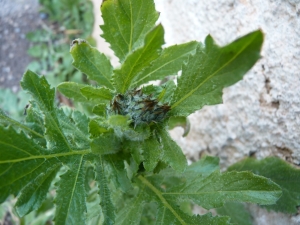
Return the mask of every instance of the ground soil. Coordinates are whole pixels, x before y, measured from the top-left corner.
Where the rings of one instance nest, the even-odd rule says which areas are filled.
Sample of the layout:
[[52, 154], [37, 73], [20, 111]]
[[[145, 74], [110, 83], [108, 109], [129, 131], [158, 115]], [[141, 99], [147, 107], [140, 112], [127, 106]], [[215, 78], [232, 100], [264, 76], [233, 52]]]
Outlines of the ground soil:
[[0, 0], [0, 64], [0, 87], [8, 87], [15, 91], [19, 90], [19, 82], [27, 66], [32, 60], [27, 53], [30, 44], [26, 38], [27, 33], [36, 29], [41, 26], [42, 19], [39, 13], [39, 7], [38, 0]]

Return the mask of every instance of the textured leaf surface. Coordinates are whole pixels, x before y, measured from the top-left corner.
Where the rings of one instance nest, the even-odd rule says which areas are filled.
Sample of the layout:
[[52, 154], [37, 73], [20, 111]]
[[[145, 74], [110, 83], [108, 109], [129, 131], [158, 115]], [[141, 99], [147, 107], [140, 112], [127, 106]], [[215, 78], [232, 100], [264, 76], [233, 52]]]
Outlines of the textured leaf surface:
[[242, 79], [244, 74], [251, 68], [260, 57], [260, 51], [263, 40], [263, 35], [261, 31], [255, 31], [239, 39], [224, 47], [220, 47], [215, 44], [211, 36], [208, 36], [205, 41], [205, 47], [200, 45], [197, 47], [196, 54], [190, 57], [186, 65], [183, 66], [181, 77], [178, 78], [178, 85], [173, 97], [171, 114], [179, 116], [186, 116], [201, 108], [206, 105], [218, 104], [222, 102], [222, 88], [232, 85]]
[[110, 62], [104, 54], [100, 53], [97, 49], [92, 47], [85, 41], [76, 39], [74, 40], [70, 51], [72, 56], [74, 60], [73, 65], [82, 72], [86, 74], [89, 78], [89, 79], [97, 81], [99, 85], [103, 85], [113, 90], [114, 88], [111, 82], [111, 78], [113, 69]]
[[158, 162], [161, 158], [162, 156], [163, 150], [161, 146], [154, 136], [151, 136], [151, 137], [145, 140], [141, 146], [145, 160], [144, 162], [144, 166], [147, 171], [153, 171], [153, 170], [156, 166]]
[[58, 184], [58, 188], [56, 198], [56, 205], [55, 224], [59, 225], [72, 224], [85, 224], [86, 205], [85, 201], [86, 193], [85, 187], [84, 162], [84, 156], [73, 156], [68, 164], [69, 169], [66, 173], [61, 176]]
[[65, 96], [78, 102], [86, 102], [87, 100], [82, 94], [80, 91], [80, 89], [81, 89], [87, 85], [81, 84], [80, 84], [73, 82], [63, 82], [57, 86], [58, 91], [64, 95]]
[[174, 200], [166, 199], [163, 194], [164, 194], [161, 189], [155, 186], [145, 178], [141, 176], [137, 177], [141, 183], [139, 184], [143, 187], [142, 192], [146, 192], [149, 196], [156, 195], [156, 199], [152, 197], [154, 201], [156, 201], [158, 205], [156, 220], [156, 224], [161, 224], [165, 225], [169, 224], [180, 225], [205, 224], [224, 225], [230, 224], [228, 217], [212, 217], [208, 214], [201, 216], [190, 216], [184, 213], [176, 203]]
[[151, 65], [143, 70], [135, 79], [132, 86], [139, 86], [153, 80], [163, 79], [167, 76], [172, 75], [177, 75], [177, 72], [181, 69], [184, 62], [188, 59], [189, 55], [194, 54], [196, 50], [198, 44], [195, 40], [191, 42], [186, 43], [179, 45], [175, 45], [164, 49], [159, 57], [151, 63]]
[[187, 164], [187, 162], [186, 158], [181, 149], [176, 143], [177, 142], [173, 141], [167, 131], [163, 128], [159, 128], [158, 132], [161, 139], [161, 143], [163, 148], [163, 152], [162, 159], [164, 161], [168, 164], [174, 169], [178, 171], [182, 171], [186, 168]]
[[101, 7], [102, 15], [104, 21], [104, 25], [100, 26], [103, 31], [102, 37], [108, 42], [118, 58], [119, 58], [122, 63], [128, 55], [143, 45], [144, 38], [149, 31], [152, 30], [158, 17], [158, 13], [155, 11], [154, 2], [151, 0], [138, 1], [132, 0], [107, 0], [103, 2]]
[[30, 93], [39, 106], [45, 118], [45, 126], [47, 127], [46, 131], [45, 136], [49, 144], [49, 148], [57, 148], [57, 151], [61, 152], [66, 151], [66, 152], [71, 151], [71, 147], [63, 133], [62, 133], [54, 105], [55, 90], [50, 88], [50, 86], [44, 77], [40, 77], [36, 74], [31, 71], [27, 71], [24, 75], [21, 84], [22, 88], [26, 91]]
[[[273, 204], [280, 197], [281, 193], [280, 187], [268, 179], [253, 174], [249, 172], [234, 172], [220, 173], [218, 163], [218, 159], [213, 157], [206, 157], [191, 165], [182, 173], [175, 173], [170, 169], [163, 170], [158, 174], [147, 176], [138, 175], [139, 187], [144, 187], [150, 196], [156, 194], [156, 199], [151, 198], [159, 204], [158, 217], [160, 221], [167, 221], [165, 224], [194, 224], [190, 222], [192, 218], [187, 219], [183, 216], [178, 204], [185, 201], [190, 201], [207, 209], [219, 207], [228, 201], [242, 201], [253, 202], [261, 204]], [[227, 219], [222, 222], [228, 223]], [[218, 216], [213, 221], [217, 221]]]
[[159, 57], [160, 51], [161, 51], [161, 47], [164, 43], [164, 31], [162, 26], [159, 25], [153, 29], [145, 38], [145, 43], [143, 47], [138, 49], [128, 56], [122, 65], [120, 69], [114, 71], [114, 81], [116, 88], [118, 92], [125, 93], [130, 86], [133, 80], [145, 67], [149, 66], [152, 61]]
[[106, 172], [105, 164], [107, 164], [107, 163], [103, 158], [102, 156], [99, 156], [99, 158], [96, 162], [96, 169], [95, 167], [96, 175], [96, 180], [98, 183], [99, 190], [98, 194], [100, 195], [100, 203], [102, 211], [104, 218], [104, 225], [113, 225], [115, 221], [115, 211], [114, 206], [111, 199], [111, 194], [108, 185], [109, 181]]
[[282, 195], [280, 199], [273, 205], [263, 206], [269, 209], [286, 213], [297, 213], [297, 208], [300, 204], [300, 170], [293, 167], [291, 165], [280, 159], [275, 157], [271, 157], [259, 161], [252, 158], [248, 158], [231, 166], [228, 170], [230, 171], [234, 170], [241, 171], [251, 171], [256, 174], [269, 178], [276, 183], [282, 188]]
[[38, 176], [35, 180], [27, 185], [22, 191], [15, 205], [16, 209], [17, 212], [20, 217], [22, 217], [30, 212], [34, 210], [37, 210], [45, 199], [51, 184], [52, 180], [55, 178], [56, 174], [60, 168], [60, 163], [56, 163], [49, 168], [43, 173], [39, 175]]
[[231, 222], [237, 225], [253, 225], [253, 219], [251, 216], [250, 212], [246, 209], [244, 204], [235, 202], [227, 202], [229, 203], [225, 203], [223, 207], [215, 209], [219, 215], [229, 216]]

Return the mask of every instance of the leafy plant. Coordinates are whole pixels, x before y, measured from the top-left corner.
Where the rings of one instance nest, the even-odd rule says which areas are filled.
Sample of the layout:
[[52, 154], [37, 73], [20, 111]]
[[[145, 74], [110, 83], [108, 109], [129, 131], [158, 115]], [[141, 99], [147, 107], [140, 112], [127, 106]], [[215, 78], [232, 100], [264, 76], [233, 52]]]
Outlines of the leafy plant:
[[[269, 179], [247, 172], [220, 172], [217, 158], [206, 157], [188, 166], [186, 159], [180, 148], [170, 137], [167, 131], [169, 120], [171, 124], [182, 123], [187, 116], [206, 105], [218, 104], [222, 102], [222, 89], [239, 81], [260, 57], [260, 51], [263, 40], [262, 31], [255, 31], [223, 47], [217, 46], [210, 35], [206, 38], [204, 44], [194, 41], [188, 43], [162, 48], [164, 31], [162, 25], [154, 25], [158, 17], [152, 0], [137, 1], [129, 0], [105, 0], [101, 7], [104, 23], [102, 27], [104, 37], [110, 44], [121, 64], [120, 68], [113, 68], [106, 56], [89, 45], [86, 41], [79, 39], [73, 41], [70, 52], [74, 60], [73, 65], [98, 85], [93, 85], [65, 82], [56, 87], [61, 93], [77, 102], [84, 102], [92, 107], [94, 115], [89, 117], [81, 112], [65, 107], [59, 107], [55, 101], [55, 89], [50, 87], [45, 77], [41, 77], [31, 71], [26, 72], [21, 82], [22, 88], [32, 96], [24, 123], [17, 122], [1, 111], [0, 118], [0, 152], [0, 202], [5, 201], [11, 193], [18, 198], [14, 208], [20, 217], [40, 208], [49, 190], [55, 190], [55, 224], [219, 224], [229, 224], [229, 217], [214, 217], [210, 214], [202, 215], [192, 215], [190, 204], [196, 204], [208, 209], [220, 207], [227, 201], [250, 202], [269, 205], [274, 204], [281, 195], [281, 188]], [[163, 79], [168, 76], [177, 74], [182, 69], [182, 75], [177, 78], [177, 85], [171, 80], [160, 86], [147, 85], [148, 81]]]

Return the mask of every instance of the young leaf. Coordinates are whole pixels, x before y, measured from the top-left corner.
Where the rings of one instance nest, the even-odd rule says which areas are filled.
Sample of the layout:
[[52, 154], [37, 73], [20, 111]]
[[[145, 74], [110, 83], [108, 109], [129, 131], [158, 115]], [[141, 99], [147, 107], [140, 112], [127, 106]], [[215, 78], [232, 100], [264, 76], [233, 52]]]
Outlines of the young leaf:
[[114, 83], [118, 92], [125, 93], [130, 86], [133, 80], [144, 68], [149, 66], [152, 61], [159, 57], [160, 51], [161, 51], [161, 47], [164, 43], [164, 31], [162, 25], [158, 25], [158, 26], [154, 28], [151, 32], [149, 32], [145, 38], [145, 43], [143, 47], [138, 49], [129, 55], [124, 62], [121, 67], [121, 68], [114, 71]]
[[82, 102], [87, 102], [87, 100], [82, 94], [80, 91], [80, 89], [81, 89], [87, 86], [87, 85], [75, 83], [76, 82], [63, 82], [57, 86], [58, 91], [68, 98], [75, 100], [73, 101]]
[[97, 138], [92, 141], [91, 145], [91, 149], [93, 153], [104, 155], [107, 154], [111, 154], [115, 153], [120, 150], [121, 143], [120, 142], [120, 141], [113, 132], [107, 132], [102, 134]]
[[100, 26], [103, 31], [102, 37], [109, 43], [116, 56], [123, 62], [127, 56], [139, 48], [143, 46], [143, 42], [146, 35], [150, 30], [152, 30], [159, 15], [155, 10], [155, 8], [153, 0], [145, 0], [141, 1], [129, 0], [105, 0], [101, 6], [102, 16], [105, 24]]
[[92, 100], [96, 100], [100, 103], [101, 101], [106, 102], [107, 102], [113, 98], [111, 91], [109, 89], [101, 87], [100, 88], [96, 88], [91, 86], [87, 86], [80, 89], [81, 94], [87, 98], [85, 99]]
[[98, 182], [99, 191], [98, 193], [100, 197], [100, 203], [102, 211], [104, 218], [104, 224], [107, 225], [113, 225], [115, 221], [115, 211], [114, 206], [111, 199], [111, 194], [108, 185], [108, 178], [106, 173], [106, 169], [105, 165], [107, 164], [106, 160], [100, 155], [98, 159], [94, 161], [97, 163], [95, 164], [96, 178], [97, 184]]
[[113, 69], [110, 62], [104, 54], [100, 53], [97, 49], [92, 47], [85, 41], [80, 39], [73, 40], [72, 46], [70, 50], [72, 56], [74, 60], [72, 64], [79, 70], [87, 75], [89, 79], [97, 81], [99, 85], [103, 85], [112, 90], [115, 90], [111, 82], [112, 73]]
[[85, 188], [85, 180], [84, 165], [85, 161], [83, 155], [69, 157], [68, 169], [67, 172], [60, 176], [60, 180], [58, 183], [58, 188], [56, 198], [56, 202], [55, 225], [76, 224], [85, 224], [86, 205], [86, 201], [85, 199], [87, 194]]
[[179, 116], [173, 116], [169, 118], [168, 123], [168, 128], [169, 130], [173, 129], [178, 126], [182, 127], [184, 130], [183, 137], [187, 136], [190, 130], [190, 122], [188, 118], [187, 117]]
[[238, 225], [253, 225], [253, 219], [251, 216], [250, 212], [246, 209], [244, 204], [236, 202], [226, 202], [223, 207], [219, 208], [216, 209], [216, 210], [219, 215], [228, 216], [230, 217], [230, 221], [235, 224]]
[[162, 159], [162, 160], [168, 164], [174, 169], [178, 171], [184, 171], [187, 165], [187, 161], [186, 158], [181, 149], [171, 138], [168, 133], [164, 128], [160, 127], [158, 130], [159, 137], [161, 138], [161, 144], [163, 148]]
[[201, 108], [206, 105], [218, 104], [222, 102], [222, 88], [232, 85], [242, 79], [244, 74], [251, 68], [260, 57], [260, 51], [263, 41], [263, 33], [259, 30], [238, 39], [232, 43], [224, 47], [220, 47], [215, 44], [211, 36], [208, 36], [205, 41], [205, 47], [199, 46], [197, 47], [196, 54], [190, 57], [186, 65], [183, 66], [181, 77], [178, 78], [178, 85], [173, 97], [171, 114], [178, 116], [186, 116]]
[[282, 189], [282, 195], [280, 199], [273, 205], [264, 206], [265, 208], [286, 213], [297, 213], [297, 208], [300, 204], [300, 170], [293, 167], [284, 161], [276, 157], [271, 157], [261, 160], [256, 160], [252, 158], [248, 158], [242, 161], [235, 164], [228, 168], [229, 171], [235, 170], [240, 171], [251, 171], [258, 175], [264, 176], [270, 179], [278, 184]]
[[162, 79], [170, 75], [177, 75], [177, 72], [181, 69], [184, 62], [188, 59], [189, 55], [194, 54], [196, 50], [198, 44], [195, 40], [191, 42], [186, 43], [179, 45], [175, 45], [164, 49], [159, 57], [151, 63], [151, 66], [146, 68], [140, 73], [138, 75], [134, 80], [132, 86], [139, 86], [148, 82], [149, 81]]

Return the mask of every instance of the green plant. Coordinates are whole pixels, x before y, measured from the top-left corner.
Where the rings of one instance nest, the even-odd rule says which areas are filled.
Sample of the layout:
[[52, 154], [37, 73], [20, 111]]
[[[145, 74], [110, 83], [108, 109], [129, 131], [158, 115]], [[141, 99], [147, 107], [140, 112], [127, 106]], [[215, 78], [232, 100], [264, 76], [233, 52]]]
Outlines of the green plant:
[[[94, 115], [89, 117], [81, 112], [65, 107], [58, 107], [55, 101], [55, 89], [50, 87], [45, 77], [41, 77], [29, 70], [25, 73], [20, 86], [32, 96], [24, 123], [18, 122], [10, 118], [1, 111], [0, 116], [0, 169], [0, 202], [4, 202], [11, 193], [18, 198], [15, 207], [16, 212], [20, 217], [40, 208], [50, 189], [55, 199], [55, 224], [223, 224], [231, 224], [227, 216], [193, 215], [191, 211], [191, 204], [196, 204], [208, 209], [220, 207], [227, 201], [249, 202], [269, 205], [274, 204], [281, 194], [281, 188], [269, 179], [247, 172], [233, 172], [220, 173], [217, 157], [206, 157], [188, 166], [186, 159], [180, 148], [170, 137], [167, 130], [168, 126], [185, 121], [187, 116], [206, 105], [218, 104], [222, 102], [222, 89], [239, 81], [260, 57], [260, 51], [264, 36], [260, 30], [251, 33], [224, 47], [217, 46], [211, 36], [206, 37], [204, 45], [195, 41], [162, 49], [164, 32], [162, 25], [154, 25], [158, 17], [152, 0], [137, 1], [129, 0], [105, 0], [101, 7], [104, 24], [102, 28], [104, 37], [114, 51], [121, 64], [120, 68], [113, 68], [106, 56], [89, 45], [86, 41], [79, 39], [73, 41], [70, 52], [74, 60], [72, 64], [91, 80], [98, 82], [96, 86], [71, 82], [65, 82], [57, 86], [58, 91], [77, 102], [83, 102], [92, 106]], [[148, 81], [163, 79], [167, 76], [175, 75], [182, 69], [182, 75], [177, 78], [177, 86], [171, 79], [160, 86], [147, 85]]]

